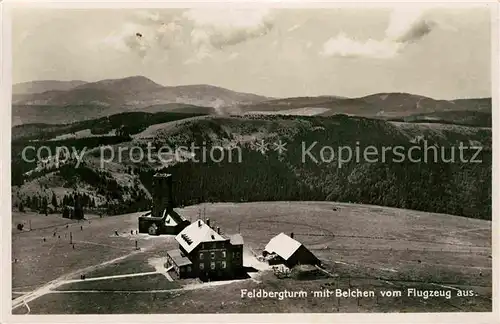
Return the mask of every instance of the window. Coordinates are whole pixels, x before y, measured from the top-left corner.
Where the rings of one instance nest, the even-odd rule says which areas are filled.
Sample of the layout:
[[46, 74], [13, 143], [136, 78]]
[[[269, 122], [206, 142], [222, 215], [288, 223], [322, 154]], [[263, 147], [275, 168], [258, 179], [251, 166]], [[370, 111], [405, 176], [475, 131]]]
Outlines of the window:
[[240, 257], [240, 252], [236, 252], [236, 257]]
[[203, 260], [204, 255], [203, 252], [200, 252], [199, 257], [200, 260]]
[[191, 270], [191, 266], [187, 266], [187, 272], [191, 272], [192, 268]]
[[210, 266], [212, 270], [214, 270], [216, 266], [215, 267], [215, 262], [211, 262], [211, 265]]
[[226, 267], [226, 261], [222, 261], [221, 264], [221, 268], [225, 269]]
[[204, 263], [200, 263], [199, 265], [199, 269], [202, 270], [204, 269]]
[[222, 257], [225, 258], [226, 258], [226, 251], [222, 251]]
[[180, 267], [180, 272], [184, 272], [185, 269], [182, 267]]
[[211, 252], [211, 259], [215, 259], [215, 252]]
[[217, 244], [215, 241], [213, 244], [213, 248], [217, 248]]

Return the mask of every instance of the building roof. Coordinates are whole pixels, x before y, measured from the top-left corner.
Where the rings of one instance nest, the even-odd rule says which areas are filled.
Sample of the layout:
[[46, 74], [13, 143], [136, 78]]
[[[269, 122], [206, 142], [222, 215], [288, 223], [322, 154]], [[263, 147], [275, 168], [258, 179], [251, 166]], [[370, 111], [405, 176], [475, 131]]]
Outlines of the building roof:
[[195, 249], [200, 243], [205, 242], [211, 242], [226, 241], [227, 239], [219, 234], [207, 225], [201, 220], [197, 220], [182, 230], [175, 238], [178, 243], [189, 253]]
[[[165, 219], [164, 222], [166, 226], [174, 226], [178, 225], [178, 223], [171, 214], [172, 213], [168, 213], [168, 214]], [[165, 218], [165, 214], [166, 210], [164, 210], [162, 219], [164, 216]]]
[[243, 245], [244, 243], [243, 236], [242, 238], [241, 234], [232, 234], [234, 235], [229, 235], [231, 245]]
[[269, 253], [275, 253], [283, 258], [283, 259], [288, 260], [299, 248], [302, 244], [282, 232], [271, 239], [267, 245], [266, 244], [265, 250]]
[[175, 249], [167, 251], [167, 253], [172, 259], [174, 263], [178, 266], [191, 265], [192, 263], [187, 257], [182, 255], [181, 251], [178, 249]]
[[173, 209], [167, 212], [168, 209], [164, 209], [161, 217], [153, 217], [151, 211], [149, 211], [143, 215], [139, 216], [139, 218], [144, 219], [146, 218], [161, 221], [159, 220], [164, 220], [166, 226], [175, 226], [181, 223], [186, 219], [180, 215], [178, 207]]
[[165, 209], [162, 214], [162, 218], [166, 217], [165, 218], [165, 222], [164, 220], [166, 226], [175, 226], [183, 222], [185, 220], [184, 219], [175, 208], [167, 212], [167, 209]]

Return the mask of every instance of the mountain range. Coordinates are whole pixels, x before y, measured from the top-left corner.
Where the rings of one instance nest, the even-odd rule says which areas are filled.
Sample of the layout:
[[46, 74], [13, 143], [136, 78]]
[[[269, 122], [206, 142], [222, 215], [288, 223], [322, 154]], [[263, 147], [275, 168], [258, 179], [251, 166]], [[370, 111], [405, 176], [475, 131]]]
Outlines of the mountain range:
[[13, 85], [13, 105], [47, 105], [56, 106], [83, 105], [87, 104], [108, 107], [124, 106], [128, 108], [141, 108], [157, 104], [176, 103], [182, 103], [212, 107], [216, 107], [267, 100], [269, 98], [252, 94], [237, 92], [214, 86], [201, 84], [197, 85], [175, 86], [163, 86], [145, 77], [135, 76], [119, 79], [110, 79], [93, 82], [70, 81], [66, 82], [40, 81]]
[[[72, 81], [68, 82], [41, 81], [14, 86], [12, 142], [12, 196], [14, 205], [24, 204], [33, 210], [40, 210], [40, 206], [32, 202], [55, 196], [60, 201], [73, 192], [86, 193], [106, 214], [121, 214], [150, 208], [151, 176], [156, 172], [176, 173], [178, 200], [182, 205], [213, 201], [325, 200], [363, 203], [445, 213], [491, 220], [491, 98], [440, 100], [407, 93], [379, 93], [357, 98], [333, 96], [270, 98], [207, 85], [193, 85], [166, 87], [141, 76], [95, 82]], [[426, 143], [449, 151], [463, 143], [482, 148], [481, 163], [374, 163], [353, 161], [339, 168], [336, 163], [302, 163], [301, 143], [322, 143], [334, 147], [363, 145], [409, 148]], [[126, 159], [101, 166], [100, 147], [107, 144], [117, 152], [123, 149], [128, 153], [132, 147], [144, 147], [145, 143], [153, 143], [155, 147], [189, 147], [192, 142], [197, 146], [240, 147], [244, 158], [240, 164], [229, 161], [200, 163], [183, 159], [165, 164], [160, 161], [143, 161], [139, 163]], [[59, 146], [88, 149], [80, 166], [76, 168], [73, 159], [60, 165], [51, 161], [26, 162], [21, 153], [27, 145], [54, 149]], [[275, 143], [281, 139], [288, 144], [284, 156], [270, 149], [265, 156], [258, 148], [258, 142]]]
[[128, 78], [102, 80], [97, 82], [73, 81], [57, 81], [51, 80], [20, 83], [13, 86], [12, 104], [14, 125], [33, 123], [68, 123], [92, 119], [129, 111], [156, 112], [181, 112], [224, 115], [229, 114], [270, 114], [331, 116], [337, 114], [343, 114], [385, 119], [396, 119], [416, 115], [425, 120], [425, 114], [440, 113], [440, 117], [448, 115], [445, 119], [451, 119], [448, 112], [468, 111], [491, 116], [491, 98], [480, 98], [449, 100], [437, 100], [427, 97], [406, 93], [379, 93], [357, 98], [350, 98], [335, 96], [300, 97], [286, 98], [271, 98], [249, 93], [238, 92], [215, 86], [202, 84], [196, 85], [164, 86], [142, 76], [133, 76]]
[[76, 87], [87, 83], [87, 82], [80, 80], [65, 81], [53, 80], [42, 80], [38, 81], [33, 81], [18, 83], [13, 85], [12, 91], [13, 95], [30, 95], [37, 94], [49, 91], [66, 91]]

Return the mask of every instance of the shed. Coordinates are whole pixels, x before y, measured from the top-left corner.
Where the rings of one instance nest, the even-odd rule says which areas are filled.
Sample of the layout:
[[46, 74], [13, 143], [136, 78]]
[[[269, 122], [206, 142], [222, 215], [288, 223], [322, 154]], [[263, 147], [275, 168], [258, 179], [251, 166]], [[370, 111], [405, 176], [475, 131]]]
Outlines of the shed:
[[290, 268], [298, 264], [306, 264], [319, 265], [321, 262], [316, 256], [301, 243], [289, 236], [283, 233], [280, 233], [271, 239], [265, 248], [263, 254], [268, 257], [269, 264], [283, 264]]

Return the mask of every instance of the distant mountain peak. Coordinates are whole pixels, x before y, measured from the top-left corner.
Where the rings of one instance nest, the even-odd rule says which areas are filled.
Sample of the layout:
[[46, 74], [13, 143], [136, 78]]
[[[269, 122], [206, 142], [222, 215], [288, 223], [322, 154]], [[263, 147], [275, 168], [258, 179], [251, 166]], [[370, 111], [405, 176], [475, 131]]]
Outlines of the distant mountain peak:
[[145, 88], [143, 87], [154, 88], [161, 88], [165, 87], [161, 85], [144, 76], [130, 76], [130, 77], [111, 79], [106, 79], [98, 81], [85, 84], [78, 88], [88, 88], [116, 86], [125, 86], [131, 88], [136, 87]]
[[[270, 98], [248, 93], [238, 92], [224, 88], [205, 84], [176, 86], [163, 86], [146, 77], [138, 75], [115, 79], [108, 79], [82, 84], [68, 90], [48, 91], [41, 93], [30, 93], [13, 96], [12, 104], [22, 109], [14, 112], [24, 121], [35, 122], [46, 122], [59, 113], [60, 107], [88, 107], [88, 111], [81, 110], [78, 117], [71, 117], [75, 120], [82, 120], [92, 118], [96, 110], [102, 115], [105, 109], [108, 114], [141, 109], [152, 106], [159, 107], [170, 104], [184, 104], [190, 106], [217, 108], [208, 110], [220, 112], [222, 107], [236, 107], [241, 104], [255, 103], [264, 101]], [[46, 117], [40, 118], [38, 107], [43, 106]], [[28, 116], [34, 116], [31, 120]]]

